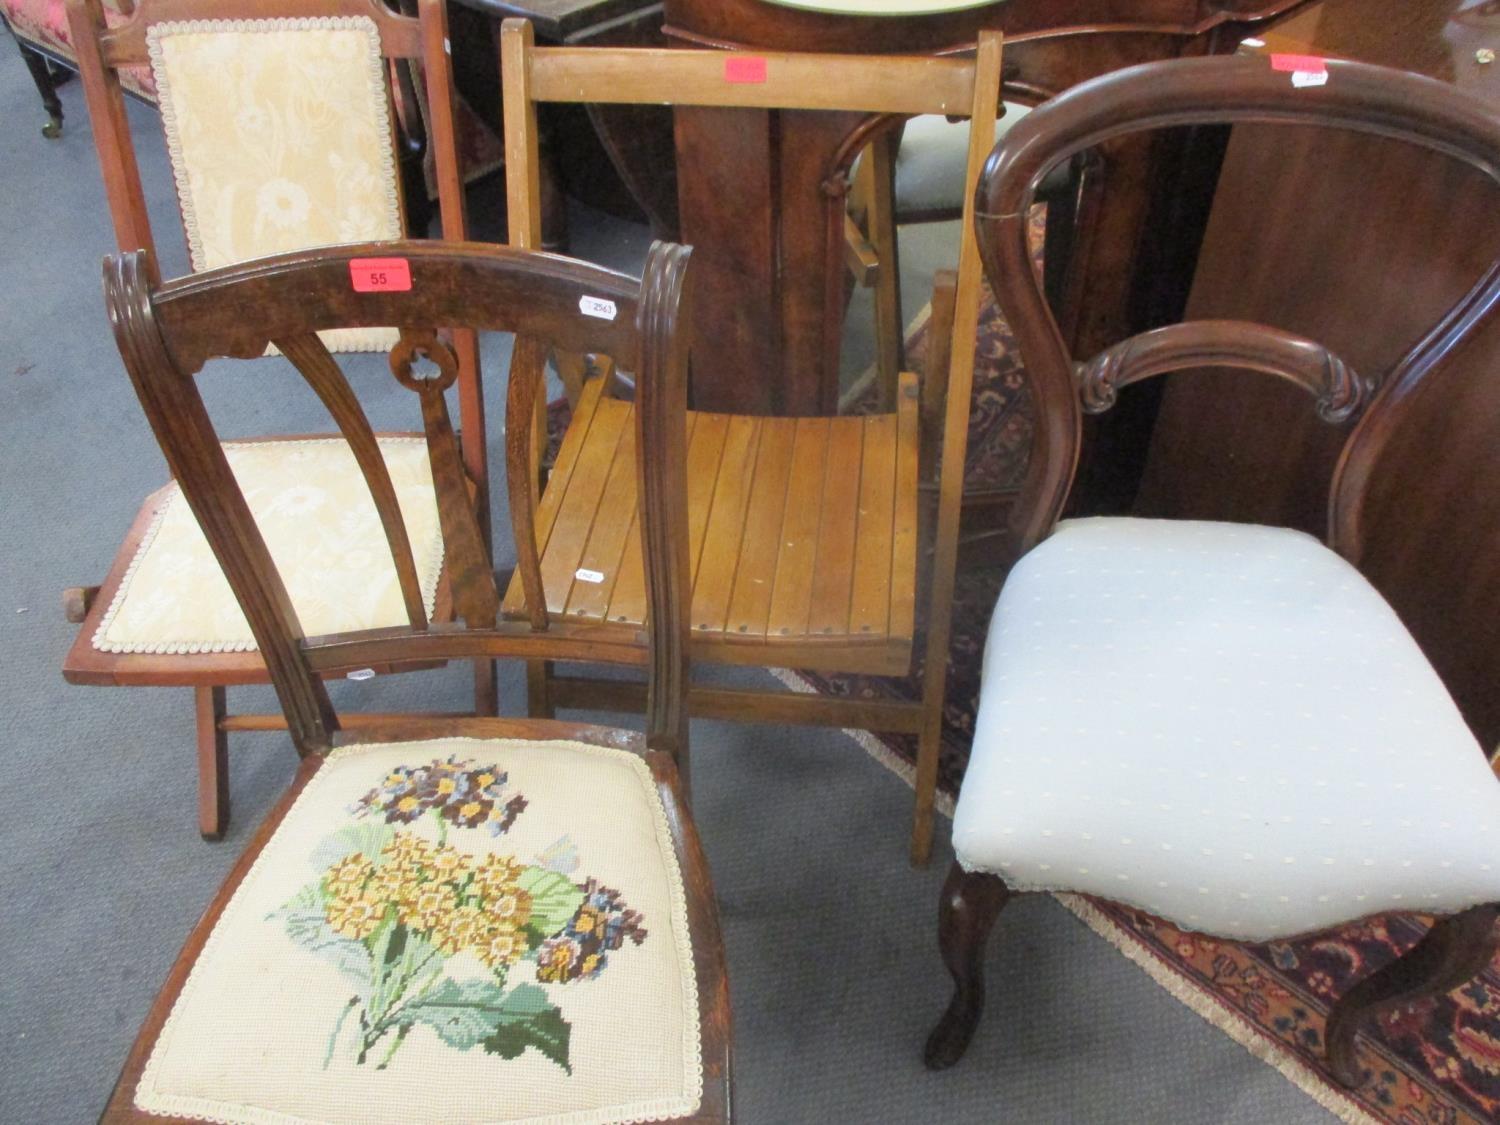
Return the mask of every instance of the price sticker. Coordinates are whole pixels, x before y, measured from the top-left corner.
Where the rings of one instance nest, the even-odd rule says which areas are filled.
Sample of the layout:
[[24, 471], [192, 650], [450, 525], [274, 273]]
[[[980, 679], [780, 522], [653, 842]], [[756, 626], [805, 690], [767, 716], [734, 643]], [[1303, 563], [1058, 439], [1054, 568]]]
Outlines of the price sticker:
[[349, 266], [353, 291], [358, 292], [398, 292], [411, 290], [412, 282], [408, 260], [401, 258], [362, 258], [350, 260]]
[[1277, 53], [1270, 56], [1271, 67], [1276, 72], [1291, 73], [1293, 86], [1299, 88], [1313, 87], [1325, 85], [1329, 77], [1325, 58], [1316, 56]]
[[612, 321], [617, 317], [617, 307], [613, 301], [606, 299], [589, 296], [580, 296], [579, 305], [580, 312], [587, 316]]
[[740, 84], [764, 84], [767, 80], [767, 59], [759, 56], [729, 56], [724, 61], [724, 79], [727, 83]]

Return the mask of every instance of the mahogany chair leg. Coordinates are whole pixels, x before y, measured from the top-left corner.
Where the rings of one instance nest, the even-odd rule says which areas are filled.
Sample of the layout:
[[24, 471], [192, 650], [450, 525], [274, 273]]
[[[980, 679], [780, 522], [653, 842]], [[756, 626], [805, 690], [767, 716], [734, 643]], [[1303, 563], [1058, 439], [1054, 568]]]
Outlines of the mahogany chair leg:
[[230, 809], [227, 754], [227, 734], [220, 725], [226, 713], [226, 689], [220, 686], [200, 687], [194, 689], [195, 699], [198, 772], [198, 814], [200, 833], [205, 841], [219, 841], [228, 827]]
[[923, 1059], [928, 1070], [942, 1070], [954, 1065], [965, 1054], [982, 1013], [984, 1001], [983, 961], [987, 940], [996, 919], [1012, 893], [1001, 878], [992, 874], [967, 872], [955, 860], [945, 880], [939, 907], [939, 943], [943, 959], [956, 987], [947, 1010], [927, 1038]]
[[49, 120], [42, 128], [42, 134], [49, 139], [57, 139], [61, 134], [63, 118], [62, 104], [56, 92], [57, 79], [47, 58], [18, 39], [18, 48], [36, 86]]
[[1425, 937], [1406, 954], [1360, 981], [1333, 1005], [1325, 1035], [1327, 1056], [1332, 1073], [1346, 1087], [1357, 1087], [1365, 1077], [1356, 1059], [1355, 1038], [1361, 1027], [1376, 1014], [1446, 993], [1473, 979], [1488, 965], [1500, 947], [1500, 934], [1495, 923], [1500, 919], [1500, 904], [1487, 904], [1438, 920]]

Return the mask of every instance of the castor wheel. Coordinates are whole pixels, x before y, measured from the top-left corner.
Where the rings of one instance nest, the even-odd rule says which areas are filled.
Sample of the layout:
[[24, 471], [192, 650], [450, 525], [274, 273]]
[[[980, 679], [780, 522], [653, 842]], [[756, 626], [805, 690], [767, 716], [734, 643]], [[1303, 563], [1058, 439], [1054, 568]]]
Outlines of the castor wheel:
[[50, 140], [54, 140], [60, 138], [62, 131], [62, 120], [60, 116], [51, 116], [48, 121], [41, 127], [41, 132], [44, 137]]

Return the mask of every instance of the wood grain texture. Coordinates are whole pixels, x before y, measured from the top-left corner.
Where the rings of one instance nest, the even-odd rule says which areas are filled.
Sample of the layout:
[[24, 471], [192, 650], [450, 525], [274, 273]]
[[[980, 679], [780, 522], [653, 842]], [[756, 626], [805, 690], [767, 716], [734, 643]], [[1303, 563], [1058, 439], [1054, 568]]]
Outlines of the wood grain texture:
[[[837, 668], [853, 665], [875, 673], [901, 674], [909, 667], [916, 588], [917, 400], [915, 377], [907, 374], [897, 414], [820, 420], [685, 413], [678, 421], [686, 450], [682, 494], [686, 509], [685, 564], [693, 575], [690, 649], [695, 657], [719, 662]], [[554, 620], [644, 627], [647, 603], [637, 525], [635, 405], [603, 397], [595, 379], [584, 391], [590, 412], [569, 428], [540, 509], [556, 515], [543, 545], [541, 567], [548, 613]], [[505, 614], [523, 617], [528, 601], [518, 573], [504, 596]]]
[[[849, 136], [868, 125], [868, 115], [857, 113], [829, 122], [826, 114], [775, 110], [679, 111], [676, 134], [682, 236], [705, 261], [726, 264], [699, 276], [711, 299], [702, 303], [696, 339], [708, 345], [731, 339], [726, 308], [757, 331], [697, 377], [695, 404], [705, 410], [799, 414], [831, 413], [837, 399], [838, 329], [844, 315], [842, 206], [831, 206], [824, 187], [849, 170]], [[898, 56], [958, 56], [972, 51], [982, 29], [1007, 36], [1007, 84], [1033, 102], [1113, 69], [1152, 59], [1230, 49], [1238, 34], [1307, 0], [1006, 0], [955, 12], [883, 20], [814, 12], [751, 0], [666, 0], [664, 33], [680, 45], [771, 57], [787, 51]], [[1077, 302], [1088, 312], [1078, 335], [1094, 339], [1123, 321], [1130, 298], [1132, 267], [1156, 173], [1150, 151], [1113, 153], [1110, 177], [1139, 186], [1133, 197], [1115, 196], [1097, 224], [1097, 248]]]
[[[1500, 197], [1486, 175], [1456, 161], [1386, 139], [1320, 128], [1290, 130], [1250, 123], [1233, 127], [1187, 309], [1192, 317], [1240, 317], [1273, 324], [1327, 343], [1368, 375], [1387, 373], [1500, 257], [1500, 230], [1491, 219]], [[1335, 518], [1358, 520], [1341, 535], [1358, 546], [1362, 569], [1402, 617], [1450, 689], [1484, 747], [1500, 746], [1500, 571], [1500, 494], [1474, 484], [1500, 474], [1500, 399], [1493, 378], [1500, 334], [1492, 319], [1469, 330], [1466, 344], [1446, 351], [1426, 390], [1408, 398], [1398, 423], [1345, 471], [1369, 476], [1360, 516], [1345, 508]], [[1279, 386], [1200, 368], [1167, 381], [1136, 506], [1145, 515], [1246, 520], [1323, 533], [1328, 493], [1345, 441], [1308, 417], [1298, 396]], [[1494, 110], [1500, 103], [1500, 66], [1479, 64], [1476, 50], [1500, 48], [1500, 33], [1480, 8], [1453, 0], [1323, 0], [1266, 31], [1264, 51], [1322, 55], [1399, 67], [1450, 84]]]

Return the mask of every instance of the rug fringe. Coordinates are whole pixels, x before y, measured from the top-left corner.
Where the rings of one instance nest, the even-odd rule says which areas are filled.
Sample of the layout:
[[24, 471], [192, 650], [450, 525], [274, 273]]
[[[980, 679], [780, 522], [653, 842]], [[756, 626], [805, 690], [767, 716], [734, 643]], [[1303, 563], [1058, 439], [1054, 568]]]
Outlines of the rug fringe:
[[[1325, 1077], [1257, 1029], [1252, 1023], [1195, 987], [1181, 974], [1160, 962], [1148, 949], [1086, 899], [1074, 894], [1056, 893], [1051, 896], [1140, 969], [1146, 976], [1210, 1025], [1229, 1037], [1254, 1057], [1275, 1070], [1329, 1112], [1350, 1125], [1387, 1125], [1382, 1119], [1366, 1111], [1358, 1102], [1329, 1085]], [[888, 770], [914, 788], [915, 769], [870, 732], [845, 728], [843, 732]], [[801, 694], [815, 693], [815, 687], [799, 673], [785, 669], [769, 669], [788, 688]], [[954, 799], [939, 790], [935, 808], [949, 818], [953, 815]]]

